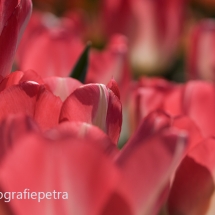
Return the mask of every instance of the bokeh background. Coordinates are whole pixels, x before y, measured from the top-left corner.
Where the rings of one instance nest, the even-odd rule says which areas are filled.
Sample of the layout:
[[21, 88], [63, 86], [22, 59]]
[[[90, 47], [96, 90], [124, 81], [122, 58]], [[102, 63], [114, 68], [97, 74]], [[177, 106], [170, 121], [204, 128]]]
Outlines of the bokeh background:
[[[93, 48], [101, 50], [105, 49], [112, 35], [119, 33], [126, 36], [128, 48], [127, 54], [128, 63], [131, 76], [135, 79], [143, 75], [156, 76], [161, 76], [177, 82], [183, 82], [190, 78], [200, 78], [212, 80], [212, 74], [214, 69], [213, 52], [214, 47], [213, 37], [215, 26], [213, 18], [215, 18], [215, 2], [211, 0], [167, 0], [140, 1], [118, 0], [116, 1], [106, 0], [35, 0], [33, 2], [35, 12], [50, 12], [59, 18], [70, 17], [76, 25], [75, 31], [79, 35], [81, 39], [80, 43], [86, 44], [87, 41], [91, 41]], [[74, 43], [74, 48], [76, 53], [75, 59], [79, 57], [80, 52]], [[19, 69], [27, 69], [19, 65], [19, 60], [16, 67]], [[26, 41], [25, 36], [22, 41]], [[28, 56], [31, 55], [29, 49]], [[30, 49], [31, 44], [27, 46]]]

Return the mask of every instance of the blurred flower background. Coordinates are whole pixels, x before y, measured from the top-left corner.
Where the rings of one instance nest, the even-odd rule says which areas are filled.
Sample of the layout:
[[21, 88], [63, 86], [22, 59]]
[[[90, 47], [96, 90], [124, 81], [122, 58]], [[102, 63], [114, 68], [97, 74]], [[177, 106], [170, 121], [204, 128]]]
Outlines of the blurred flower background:
[[[213, 53], [214, 23], [213, 18], [215, 15], [214, 2], [209, 0], [184, 0], [180, 1], [176, 0], [158, 0], [154, 1], [108, 0], [75, 1], [67, 0], [45, 0], [47, 1], [33, 0], [34, 10], [33, 15], [23, 38], [17, 54], [16, 68], [25, 70], [30, 68], [41, 72], [43, 76], [58, 75], [67, 76], [75, 62], [77, 60], [87, 41], [92, 41], [92, 50], [90, 54], [90, 66], [87, 82], [98, 81], [100, 75], [92, 74], [103, 70], [106, 63], [105, 70], [118, 70], [114, 76], [117, 80], [125, 72], [120, 70], [119, 61], [125, 58], [130, 75], [135, 79], [141, 76], [147, 75], [152, 76], [162, 76], [170, 80], [181, 82], [191, 78], [200, 78], [209, 80], [213, 80]], [[103, 71], [105, 77], [108, 81], [111, 72]], [[43, 61], [45, 61], [47, 66], [47, 59], [49, 63], [49, 68], [45, 68]], [[41, 55], [39, 51], [39, 48], [45, 52]], [[35, 62], [40, 61], [40, 66]], [[94, 58], [101, 60], [96, 62]], [[110, 62], [115, 65], [109, 65]]]
[[0, 200], [0, 209], [3, 214], [25, 215], [29, 214], [102, 215], [215, 215], [215, 36], [215, 2], [211, 0], [34, 0], [31, 17], [31, 0], [1, 0], [0, 5], [0, 136], [0, 191], [18, 192], [27, 188], [33, 191], [67, 190], [70, 199], [57, 201], [46, 199], [39, 205], [31, 199], [25, 201], [13, 200], [7, 205]]

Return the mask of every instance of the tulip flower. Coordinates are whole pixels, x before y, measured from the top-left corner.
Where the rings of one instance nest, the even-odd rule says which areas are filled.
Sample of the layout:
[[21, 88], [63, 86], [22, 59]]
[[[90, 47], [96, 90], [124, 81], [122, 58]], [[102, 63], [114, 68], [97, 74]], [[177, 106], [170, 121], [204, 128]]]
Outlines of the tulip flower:
[[209, 81], [214, 81], [215, 79], [214, 75], [215, 61], [214, 49], [213, 49], [215, 42], [215, 20], [211, 19], [205, 19], [196, 25], [190, 37], [190, 45], [189, 54], [187, 62], [188, 66], [187, 70], [189, 79], [201, 79]]
[[136, 128], [141, 119], [151, 112], [158, 109], [162, 110], [171, 116], [174, 117], [181, 115], [184, 115], [188, 117], [195, 123], [202, 133], [203, 137], [207, 137], [215, 135], [215, 116], [214, 112], [215, 104], [215, 98], [214, 96], [215, 88], [213, 84], [201, 81], [191, 81], [183, 85], [181, 84], [177, 85], [166, 81], [161, 79], [145, 79], [144, 77], [133, 91], [131, 95], [131, 103], [130, 105], [132, 125]]
[[118, 98], [115, 93], [104, 85], [100, 84], [88, 84], [90, 85], [85, 85], [78, 88], [67, 98], [63, 104], [59, 120], [62, 121], [69, 120], [85, 122], [95, 125], [102, 129], [106, 133], [110, 136], [111, 140], [115, 143], [117, 143], [120, 134], [122, 121], [122, 115], [121, 104]]
[[[19, 70], [24, 71], [30, 69], [32, 69], [37, 72], [40, 76], [45, 77], [57, 76], [62, 77], [69, 77], [82, 53], [84, 49], [82, 32], [86, 29], [82, 25], [80, 20], [76, 19], [72, 15], [60, 19], [48, 14], [34, 13], [27, 28], [22, 40], [16, 56], [16, 64]], [[116, 34], [111, 37], [105, 49], [101, 51], [92, 48], [89, 53], [89, 61], [85, 83], [101, 83], [106, 85], [113, 76], [120, 86], [120, 91], [124, 100], [130, 78], [129, 67], [127, 61], [127, 39], [122, 35]]]
[[[88, 73], [86, 78], [86, 82], [89, 83], [100, 83], [107, 84], [112, 77], [113, 76], [116, 81], [119, 82], [123, 79], [123, 73], [119, 71], [121, 71], [125, 70], [124, 68], [127, 49], [127, 38], [121, 35], [114, 35], [111, 39], [107, 45], [106, 49], [102, 51], [99, 51], [95, 49], [93, 49], [91, 55], [90, 53], [89, 68]], [[125, 75], [127, 75], [128, 76], [129, 75], [125, 73]]]
[[[120, 133], [122, 121], [122, 113], [121, 104], [119, 98], [119, 90], [114, 80], [111, 80], [109, 84], [108, 83], [109, 88], [102, 84], [93, 84], [83, 85], [79, 82], [71, 78], [56, 78], [58, 77], [47, 78], [45, 82], [37, 75], [32, 71], [24, 72], [18, 71], [3, 79], [0, 84], [1, 94], [0, 109], [1, 107], [0, 120], [6, 116], [12, 114], [19, 114], [24, 113], [33, 118], [34, 118], [41, 128], [45, 130], [55, 126], [60, 122], [67, 120], [74, 121], [86, 122], [97, 126], [110, 136], [113, 142], [117, 144]], [[59, 86], [64, 83], [63, 87]], [[51, 106], [52, 111], [49, 111]]]
[[2, 0], [0, 3], [0, 71], [1, 71], [0, 75], [5, 76], [11, 72], [11, 70], [16, 50], [22, 34], [25, 28], [30, 17], [32, 4], [30, 0]]
[[17, 64], [20, 70], [24, 71], [28, 69], [32, 69], [43, 77], [54, 76], [60, 76], [62, 77], [69, 76], [71, 70], [78, 59], [84, 47], [79, 37], [78, 38], [77, 28], [73, 20], [66, 18], [60, 20], [56, 17], [54, 15], [48, 14], [33, 13], [33, 15], [31, 19], [21, 42], [17, 55]]
[[[0, 209], [11, 210], [16, 214], [47, 214], [47, 210], [54, 214], [87, 214], [98, 215], [103, 214], [108, 215], [129, 214], [133, 215], [144, 214], [157, 214], [162, 204], [167, 198], [170, 180], [182, 158], [187, 146], [186, 143], [186, 134], [182, 131], [172, 129], [168, 127], [170, 120], [165, 114], [156, 115], [164, 125], [157, 126], [153, 118], [148, 117], [148, 120], [144, 121], [137, 132], [130, 140], [125, 148], [120, 152], [113, 147], [115, 146], [105, 133], [92, 125], [84, 123], [70, 122], [64, 122], [50, 130], [44, 133], [32, 130], [27, 130], [28, 124], [24, 117], [5, 124], [15, 129], [14, 133], [18, 134], [16, 131], [17, 127], [12, 125], [19, 122], [26, 125], [19, 129], [25, 135], [20, 138], [13, 138], [12, 149], [8, 148], [1, 160], [0, 175], [1, 192], [9, 194], [14, 192], [14, 198], [6, 196], [4, 200], [9, 202], [6, 206], [10, 208], [5, 208], [5, 201], [0, 205]], [[17, 193], [22, 193], [23, 200], [17, 199]], [[148, 128], [149, 133], [141, 131], [144, 127]], [[55, 194], [61, 192], [60, 196]], [[62, 194], [66, 194], [63, 198]]]
[[145, 74], [150, 75], [159, 75], [163, 73], [171, 66], [171, 62], [173, 62], [176, 54], [176, 49], [178, 45], [184, 17], [185, 1], [175, 0], [157, 0], [153, 1], [143, 0], [130, 0], [122, 1], [104, 0], [102, 9], [104, 26], [107, 34], [110, 35], [114, 33], [123, 33], [129, 38], [130, 44], [130, 60], [133, 68], [137, 75]]
[[[214, 161], [215, 157], [213, 152], [214, 144], [214, 121], [215, 117], [214, 112], [215, 105], [214, 92], [215, 89], [213, 84], [201, 81], [191, 81], [182, 85], [177, 85], [166, 81], [162, 79], [151, 79], [143, 78], [136, 86], [132, 95], [133, 118], [137, 121], [146, 114], [145, 120], [151, 120], [150, 123], [158, 123], [159, 127], [168, 127], [169, 125], [173, 128], [182, 129], [189, 134], [189, 145], [184, 154], [184, 158], [178, 167], [175, 175], [172, 180], [169, 190], [167, 205], [166, 209], [168, 214], [183, 214], [208, 215], [214, 213]], [[155, 115], [156, 113], [161, 113], [164, 111], [168, 114], [166, 118], [162, 120]], [[149, 134], [148, 128], [142, 128], [142, 131], [146, 130], [145, 135]], [[169, 116], [172, 122], [168, 121], [168, 116]]]
[[158, 110], [164, 110], [168, 114], [175, 116], [182, 114], [181, 105], [181, 99], [182, 87], [181, 85], [177, 85], [160, 78], [143, 78], [134, 85], [132, 92], [130, 92], [130, 97], [129, 108], [131, 124], [132, 132], [136, 129], [141, 120], [146, 116], [153, 111]]
[[[57, 18], [52, 15], [48, 14], [37, 13], [35, 12], [32, 17], [25, 33], [17, 54], [17, 59], [16, 64], [19, 69], [23, 71], [30, 69], [32, 69], [37, 72], [40, 76], [45, 77], [55, 76], [66, 77], [71, 76], [73, 70], [76, 64], [78, 59], [83, 51], [83, 44], [81, 40], [82, 32], [87, 30], [85, 26], [81, 22], [74, 14], [70, 14], [67, 18]], [[130, 79], [129, 68], [127, 61], [127, 41], [125, 37], [117, 34], [112, 36], [109, 42], [104, 50], [100, 51], [93, 49], [89, 53], [89, 61], [85, 83], [101, 83], [106, 85], [112, 77], [118, 82], [123, 104], [126, 99], [126, 96]], [[65, 100], [65, 96], [58, 94]]]
[[131, 79], [130, 69], [128, 64], [127, 47], [127, 38], [122, 35], [116, 35], [112, 36], [110, 40], [105, 49], [101, 51], [97, 51], [96, 49], [92, 49], [89, 56], [89, 65], [86, 78], [86, 83], [97, 83], [108, 84], [109, 80], [113, 77], [117, 83], [119, 87], [121, 98], [122, 103], [124, 103], [126, 99], [127, 94]]

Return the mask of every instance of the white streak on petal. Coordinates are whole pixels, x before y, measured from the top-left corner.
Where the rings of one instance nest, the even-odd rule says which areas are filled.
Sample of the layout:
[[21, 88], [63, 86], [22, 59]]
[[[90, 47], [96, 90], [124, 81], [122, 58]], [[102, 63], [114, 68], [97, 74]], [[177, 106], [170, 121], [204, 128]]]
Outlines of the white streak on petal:
[[100, 97], [97, 111], [93, 119], [93, 124], [97, 126], [105, 132], [106, 132], [106, 120], [108, 107], [109, 95], [106, 86], [102, 84], [98, 84], [98, 85], [100, 92]]

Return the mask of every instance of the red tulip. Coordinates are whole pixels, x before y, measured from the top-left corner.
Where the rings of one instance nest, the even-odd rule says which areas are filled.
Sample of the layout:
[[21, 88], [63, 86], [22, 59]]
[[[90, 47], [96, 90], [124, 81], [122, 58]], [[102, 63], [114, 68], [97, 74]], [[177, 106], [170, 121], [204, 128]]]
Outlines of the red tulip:
[[32, 4], [30, 0], [1, 0], [0, 5], [0, 66], [1, 76], [5, 76], [11, 72], [11, 70], [16, 50], [22, 34], [30, 17]]
[[93, 49], [91, 50], [89, 58], [89, 67], [87, 73], [86, 79], [86, 83], [101, 83], [106, 85], [112, 77], [115, 79], [118, 84], [123, 104], [126, 99], [127, 93], [131, 78], [128, 62], [127, 55], [127, 38], [122, 35], [117, 34], [111, 37], [109, 42], [107, 46], [104, 50], [100, 51]]
[[[67, 192], [67, 199], [62, 199], [62, 197], [54, 196], [52, 200], [48, 199], [44, 201], [40, 198], [40, 207], [38, 207], [38, 202], [32, 199], [20, 201], [16, 199], [11, 200], [10, 204], [13, 210], [17, 214], [47, 214], [47, 210], [51, 210], [53, 215], [61, 213], [66, 214], [98, 214], [102, 206], [114, 189], [119, 178], [117, 170], [113, 165], [111, 161], [106, 154], [95, 147], [95, 138], [89, 139], [81, 137], [77, 134], [71, 137], [58, 139], [57, 141], [48, 139], [38, 135], [37, 134], [27, 135], [18, 142], [14, 146], [12, 150], [15, 154], [9, 152], [2, 164], [6, 168], [2, 168], [1, 183], [4, 190], [16, 192], [26, 188], [33, 192]], [[11, 162], [15, 164], [19, 158], [19, 169], [16, 175], [15, 180], [11, 178], [12, 175], [8, 174], [8, 165], [7, 161]], [[12, 172], [16, 171], [16, 166], [12, 167]], [[25, 171], [25, 177], [22, 175]]]
[[[129, 149], [124, 151], [117, 161], [123, 171], [123, 177], [125, 180], [118, 189], [118, 193], [122, 196], [126, 196], [130, 203], [130, 210], [132, 212], [127, 214], [157, 214], [165, 199], [167, 198], [170, 180], [177, 166], [181, 161], [184, 150], [185, 137], [183, 133], [176, 133], [172, 130], [166, 131], [164, 131], [137, 142], [133, 142]], [[118, 203], [114, 202], [115, 204], [110, 204], [109, 211]], [[118, 214], [114, 210], [114, 214]]]
[[90, 55], [89, 66], [89, 70], [87, 76], [86, 82], [89, 83], [100, 83], [107, 84], [112, 77], [113, 75], [116, 82], [121, 81], [123, 73], [118, 72], [123, 70], [127, 49], [127, 42], [126, 37], [125, 37], [121, 35], [114, 35], [109, 42], [106, 49], [104, 51], [92, 50], [91, 54]]
[[[169, 184], [170, 180], [183, 156], [186, 145], [186, 136], [184, 132], [171, 129], [168, 126], [168, 117], [164, 114], [160, 114], [159, 118], [163, 121], [165, 126], [158, 126], [153, 123], [153, 117], [143, 122], [140, 128], [130, 141], [126, 147], [120, 152], [115, 149], [113, 144], [105, 133], [93, 126], [85, 123], [69, 122], [65, 122], [43, 134], [25, 129], [21, 129], [25, 135], [20, 138], [13, 138], [12, 150], [8, 149], [1, 162], [0, 173], [1, 192], [23, 192], [23, 199], [24, 197], [24, 192], [35, 192], [39, 195], [40, 199], [28, 198], [20, 200], [16, 198], [12, 199], [7, 198], [3, 199], [10, 202], [8, 205], [15, 214], [47, 214], [47, 210], [55, 214], [63, 213], [65, 214], [87, 214], [98, 215], [103, 214], [108, 215], [129, 214], [133, 215], [144, 214], [157, 214], [158, 210], [167, 197]], [[68, 198], [56, 197], [52, 191], [66, 193]], [[150, 132], [143, 134], [142, 127], [147, 127]], [[17, 122], [13, 120], [10, 124], [15, 130], [15, 135], [17, 127], [12, 125]], [[45, 198], [42, 192], [46, 193], [50, 192], [48, 198]], [[26, 124], [28, 122], [19, 118], [20, 123]], [[158, 129], [154, 131], [154, 126]]]
[[24, 113], [34, 118], [43, 130], [46, 130], [57, 125], [58, 123], [66, 120], [75, 121], [86, 122], [97, 126], [108, 134], [114, 143], [117, 143], [120, 134], [122, 121], [122, 115], [121, 104], [119, 98], [119, 90], [114, 80], [111, 80], [109, 84], [108, 83], [109, 88], [101, 84], [95, 84], [83, 85], [79, 82], [71, 78], [60, 78], [54, 77], [43, 80], [33, 71], [30, 70], [25, 72], [18, 71], [2, 79], [0, 83], [1, 96], [0, 103], [1, 112], [0, 115], [0, 120], [11, 114], [17, 114]]
[[174, 117], [181, 115], [185, 115], [193, 121], [200, 130], [204, 138], [215, 135], [215, 116], [214, 112], [215, 106], [215, 99], [214, 95], [215, 89], [214, 85], [206, 82], [198, 81], [191, 81], [183, 85], [182, 84], [178, 85], [165, 81], [161, 79], [142, 79], [137, 87], [133, 90], [131, 98], [131, 114], [132, 126], [135, 128], [141, 120], [144, 117], [152, 111], [157, 110], [157, 109], [162, 110], [171, 116]]
[[73, 121], [77, 121], [86, 122], [97, 126], [102, 129], [106, 133], [107, 133], [113, 142], [117, 144], [120, 135], [122, 120], [122, 113], [121, 104], [118, 98], [115, 93], [104, 85], [100, 84], [89, 84], [78, 88], [67, 98], [63, 104], [59, 120], [62, 121], [66, 120]]
[[164, 110], [166, 113], [174, 116], [182, 114], [181, 99], [182, 89], [182, 85], [176, 85], [165, 80], [160, 78], [143, 78], [136, 84], [135, 84], [130, 96], [130, 100], [129, 104], [131, 113], [130, 116], [132, 130], [134, 130], [145, 116], [146, 116], [151, 112], [157, 110]]
[[179, 37], [181, 33], [185, 6], [185, 0], [157, 0], [153, 1], [143, 0], [120, 0], [116, 1], [110, 0], [102, 0], [103, 6], [102, 10], [104, 15], [103, 17], [104, 27], [108, 35], [115, 33], [123, 33], [129, 38], [131, 51], [130, 49], [131, 63], [136, 73], [141, 74], [147, 74], [151, 75], [164, 73], [171, 65], [174, 59], [179, 41]]
[[214, 48], [213, 48], [215, 44], [215, 21], [212, 19], [206, 19], [197, 24], [193, 30], [192, 33], [190, 37], [190, 47], [189, 54], [187, 62], [188, 66], [187, 70], [189, 79], [201, 79], [211, 81], [215, 81], [215, 59]]
[[65, 18], [60, 20], [53, 15], [49, 14], [44, 14], [33, 13], [32, 17], [21, 42], [20, 47], [17, 54], [17, 63], [18, 67], [22, 70], [33, 69], [43, 77], [54, 76], [59, 76], [64, 77], [69, 75], [74, 65], [78, 59], [84, 47], [82, 43], [77, 34], [77, 29], [72, 19]]
[[193, 82], [189, 82], [185, 85], [184, 100], [182, 104], [184, 109], [184, 113], [190, 117], [196, 124], [200, 129], [204, 137], [213, 136], [215, 133], [215, 120], [214, 122], [215, 116], [214, 110], [215, 104], [215, 99], [214, 94], [215, 90], [215, 86], [212, 84], [200, 81], [191, 81]]
[[[80, 20], [73, 14], [65, 18], [60, 19], [48, 14], [34, 13], [24, 35], [17, 53], [17, 65], [20, 70], [24, 71], [30, 69], [32, 69], [43, 77], [57, 76], [64, 77], [70, 76], [73, 69], [84, 48], [82, 40], [84, 40], [82, 32], [87, 30]], [[101, 51], [92, 48], [89, 53], [89, 64], [85, 83], [101, 83], [106, 85], [113, 76], [120, 86], [120, 91], [124, 101], [130, 79], [129, 68], [127, 64], [127, 40], [124, 36], [116, 34], [111, 37], [105, 49]]]

